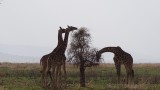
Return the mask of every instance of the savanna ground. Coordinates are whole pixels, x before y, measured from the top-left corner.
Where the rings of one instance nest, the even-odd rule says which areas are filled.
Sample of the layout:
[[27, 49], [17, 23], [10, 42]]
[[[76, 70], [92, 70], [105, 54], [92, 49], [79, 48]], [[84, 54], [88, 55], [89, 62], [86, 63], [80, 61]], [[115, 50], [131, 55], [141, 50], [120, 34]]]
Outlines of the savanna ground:
[[[95, 67], [89, 68], [86, 69], [86, 86], [85, 88], [81, 88], [79, 84], [79, 69], [76, 67], [72, 65], [67, 65], [67, 74], [68, 76], [66, 84], [67, 82], [67, 84], [65, 88], [63, 89], [68, 90], [160, 90], [160, 64], [134, 64], [135, 77], [134, 78], [134, 85], [129, 85], [125, 84], [125, 77], [126, 75], [124, 67], [122, 65], [122, 80], [121, 84], [117, 84], [116, 70], [115, 69], [114, 64], [102, 64], [100, 65]], [[41, 87], [41, 81], [40, 66], [39, 64], [23, 63], [16, 64], [10, 63], [1, 63], [0, 66], [0, 90], [43, 90]]]

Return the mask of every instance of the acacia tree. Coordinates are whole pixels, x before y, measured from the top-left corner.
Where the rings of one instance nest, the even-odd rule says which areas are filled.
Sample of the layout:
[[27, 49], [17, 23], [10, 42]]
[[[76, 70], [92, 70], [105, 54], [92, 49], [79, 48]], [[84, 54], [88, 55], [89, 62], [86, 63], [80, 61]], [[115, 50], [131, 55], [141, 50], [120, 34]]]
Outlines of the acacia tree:
[[80, 85], [81, 87], [85, 87], [85, 71], [86, 67], [90, 67], [95, 65], [99, 65], [96, 62], [96, 51], [98, 51], [94, 48], [92, 48], [90, 47], [91, 41], [91, 35], [89, 34], [87, 29], [85, 28], [80, 28], [78, 31], [73, 33], [72, 36], [71, 42], [70, 44], [70, 48], [68, 50], [68, 54], [69, 62], [72, 62], [70, 63], [75, 64], [79, 66], [80, 74]]

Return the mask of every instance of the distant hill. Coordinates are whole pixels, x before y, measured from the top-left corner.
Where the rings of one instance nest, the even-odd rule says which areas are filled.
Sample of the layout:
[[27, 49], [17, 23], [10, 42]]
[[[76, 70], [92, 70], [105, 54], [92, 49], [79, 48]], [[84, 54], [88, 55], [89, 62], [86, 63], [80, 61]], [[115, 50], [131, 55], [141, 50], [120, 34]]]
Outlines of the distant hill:
[[31, 62], [29, 63], [39, 62], [40, 58], [38, 57], [33, 57], [25, 56], [11, 55], [13, 54], [0, 53], [0, 62], [6, 62], [19, 63], [17, 62], [24, 63], [28, 63]]
[[22, 63], [25, 62], [23, 63], [28, 62], [26, 63], [32, 62], [30, 63], [34, 62], [38, 62], [39, 63], [40, 58], [44, 55], [50, 53], [53, 49], [50, 47], [38, 47], [34, 46], [20, 45], [12, 45], [4, 44], [0, 44], [0, 62], [14, 62], [12, 63], [16, 62], [14, 63], [18, 62]]
[[[49, 53], [56, 47], [37, 47], [33, 46], [19, 45], [14, 45], [0, 44], [0, 62], [32, 62], [30, 63], [34, 62], [38, 62], [39, 63], [40, 58], [44, 55]], [[155, 57], [150, 55], [146, 55], [138, 53], [139, 52], [134, 53], [128, 52], [133, 56], [134, 62], [135, 63], [155, 63], [160, 61], [160, 59], [157, 57], [159, 56]], [[106, 63], [114, 63], [113, 59], [114, 55], [111, 53], [106, 53], [101, 56], [103, 56]]]
[[41, 57], [43, 55], [48, 53], [52, 51], [54, 47], [53, 48], [51, 47], [40, 47], [34, 46], [20, 45], [12, 45], [4, 44], [0, 44], [0, 52], [14, 55], [23, 56], [37, 57]]

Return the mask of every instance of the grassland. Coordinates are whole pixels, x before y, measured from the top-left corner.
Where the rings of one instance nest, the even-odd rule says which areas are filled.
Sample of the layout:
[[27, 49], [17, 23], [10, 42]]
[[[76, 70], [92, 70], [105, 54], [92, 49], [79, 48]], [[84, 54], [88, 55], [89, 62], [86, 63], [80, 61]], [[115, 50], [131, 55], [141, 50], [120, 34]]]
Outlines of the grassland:
[[[135, 74], [134, 81], [135, 84], [133, 85], [129, 85], [125, 84], [126, 79], [125, 77], [126, 75], [124, 67], [122, 65], [122, 80], [121, 84], [117, 84], [116, 73], [116, 72], [115, 68], [113, 64], [102, 64], [102, 65], [86, 69], [86, 86], [85, 88], [81, 88], [79, 84], [79, 69], [71, 65], [67, 65], [67, 72], [68, 78], [66, 84], [67, 82], [66, 90], [160, 90], [160, 64], [135, 64], [134, 67]], [[0, 90], [42, 90], [40, 81], [41, 83], [40, 65], [38, 64], [21, 63], [17, 64], [9, 63], [1, 63], [0, 66]]]

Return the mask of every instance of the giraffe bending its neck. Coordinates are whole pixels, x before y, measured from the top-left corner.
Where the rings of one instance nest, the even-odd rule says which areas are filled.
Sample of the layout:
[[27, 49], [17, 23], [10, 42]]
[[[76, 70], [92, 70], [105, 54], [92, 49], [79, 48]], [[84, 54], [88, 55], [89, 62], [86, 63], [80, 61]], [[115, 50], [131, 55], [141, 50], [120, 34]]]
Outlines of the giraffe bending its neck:
[[97, 60], [99, 60], [101, 56], [101, 54], [103, 54], [105, 52], [110, 52], [114, 53], [114, 59], [113, 57], [115, 64], [115, 65], [117, 72], [118, 80], [118, 84], [120, 82], [121, 70], [121, 64], [124, 64], [126, 70], [127, 76], [127, 83], [131, 84], [132, 83], [133, 83], [134, 74], [133, 67], [133, 60], [132, 56], [128, 53], [124, 51], [118, 46], [119, 47], [108, 47], [102, 48], [102, 49], [98, 51], [96, 57], [97, 55]]
[[[41, 69], [42, 77], [42, 86], [46, 87], [47, 83], [47, 75], [49, 75], [52, 81], [52, 79], [50, 69], [51, 69], [51, 65], [49, 61], [48, 63], [49, 63], [47, 66], [47, 61], [51, 53], [53, 53], [58, 50], [58, 47], [62, 44], [60, 43], [64, 43], [63, 42], [62, 34], [65, 33], [65, 29], [64, 29], [60, 27], [60, 29], [58, 31], [58, 43], [56, 48], [50, 53], [43, 56], [42, 57], [40, 60], [40, 65], [42, 65], [42, 71]], [[48, 69], [47, 70], [47, 68], [48, 68]]]

